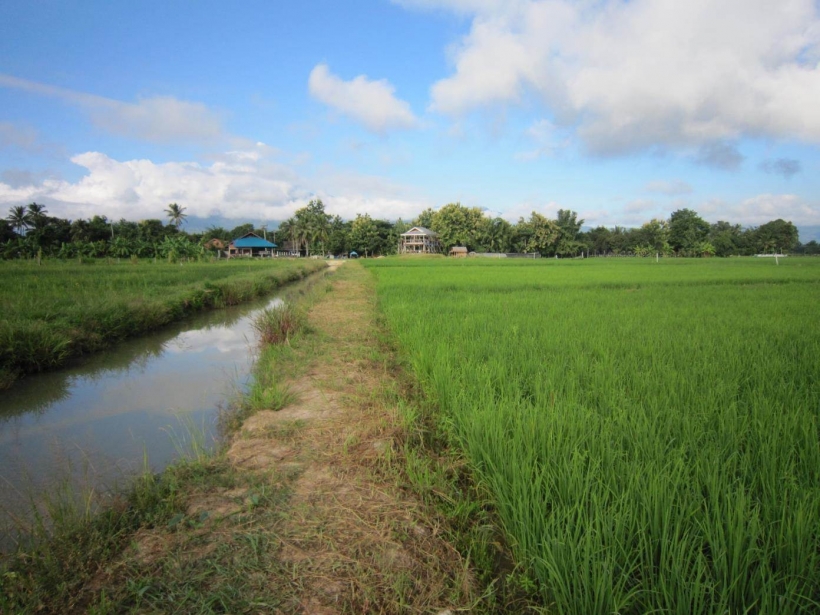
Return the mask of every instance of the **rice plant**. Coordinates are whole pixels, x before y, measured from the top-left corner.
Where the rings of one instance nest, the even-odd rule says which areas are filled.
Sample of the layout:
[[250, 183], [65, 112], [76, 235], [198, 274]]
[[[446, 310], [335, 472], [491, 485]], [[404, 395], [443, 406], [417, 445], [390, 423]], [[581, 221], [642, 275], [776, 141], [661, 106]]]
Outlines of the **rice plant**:
[[544, 604], [558, 613], [803, 613], [820, 611], [820, 329], [820, 261], [796, 258], [778, 266], [749, 259], [686, 261], [595, 260], [566, 262], [409, 261], [396, 259], [366, 264], [377, 277], [380, 305], [419, 381], [494, 497], [500, 518], [519, 564], [538, 584]]

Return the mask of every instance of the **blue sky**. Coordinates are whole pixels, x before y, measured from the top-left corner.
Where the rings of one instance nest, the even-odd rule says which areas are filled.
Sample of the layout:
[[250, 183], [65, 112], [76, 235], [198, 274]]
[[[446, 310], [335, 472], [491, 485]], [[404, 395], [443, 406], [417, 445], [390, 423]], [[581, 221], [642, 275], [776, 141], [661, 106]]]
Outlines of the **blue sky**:
[[192, 217], [281, 221], [312, 197], [322, 197], [329, 211], [351, 219], [357, 212], [390, 219], [411, 218], [422, 209], [459, 201], [514, 220], [535, 210], [552, 216], [558, 208], [574, 209], [590, 224], [633, 225], [690, 206], [710, 220], [725, 219], [751, 226], [782, 216], [802, 227], [820, 225], [820, 11], [815, 0], [725, 0], [721, 2], [664, 0], [428, 0], [320, 2], [7, 2], [0, 4], [0, 208], [40, 201], [56, 214], [74, 218], [100, 213], [116, 218], [160, 217], [168, 202], [179, 202]]

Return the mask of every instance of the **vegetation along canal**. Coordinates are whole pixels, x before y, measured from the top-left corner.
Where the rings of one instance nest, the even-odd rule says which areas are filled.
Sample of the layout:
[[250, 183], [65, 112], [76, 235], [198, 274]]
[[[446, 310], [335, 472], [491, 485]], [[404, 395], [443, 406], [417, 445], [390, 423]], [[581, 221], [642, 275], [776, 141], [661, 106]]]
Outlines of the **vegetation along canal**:
[[56, 489], [67, 481], [104, 488], [142, 468], [145, 459], [156, 472], [170, 462], [196, 438], [207, 445], [214, 441], [217, 413], [248, 380], [257, 343], [252, 321], [261, 310], [281, 302], [281, 298], [268, 298], [234, 307], [205, 312], [147, 335], [125, 341], [107, 351], [89, 356], [80, 364], [62, 370], [29, 376], [0, 394], [0, 481], [3, 494], [2, 515], [18, 517], [30, 508], [31, 496]]

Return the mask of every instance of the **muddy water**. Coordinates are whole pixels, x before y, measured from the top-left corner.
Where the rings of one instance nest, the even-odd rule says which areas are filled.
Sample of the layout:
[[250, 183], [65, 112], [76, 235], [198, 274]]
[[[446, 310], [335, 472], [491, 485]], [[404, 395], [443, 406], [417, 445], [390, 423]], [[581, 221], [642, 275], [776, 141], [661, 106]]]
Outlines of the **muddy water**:
[[28, 377], [0, 395], [0, 514], [24, 515], [29, 499], [68, 481], [106, 489], [142, 468], [145, 459], [156, 472], [178, 456], [180, 448], [190, 446], [192, 432], [208, 445], [215, 443], [217, 412], [247, 383], [255, 355], [256, 339], [252, 323], [259, 311], [281, 302], [279, 298], [205, 313], [146, 336], [129, 340], [67, 369]]

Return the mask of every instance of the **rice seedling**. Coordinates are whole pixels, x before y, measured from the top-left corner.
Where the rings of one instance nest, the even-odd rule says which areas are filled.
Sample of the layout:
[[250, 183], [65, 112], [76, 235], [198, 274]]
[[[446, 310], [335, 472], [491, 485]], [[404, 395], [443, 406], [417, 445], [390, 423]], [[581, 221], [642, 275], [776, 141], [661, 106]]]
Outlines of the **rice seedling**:
[[797, 258], [775, 265], [753, 260], [614, 260], [507, 262], [388, 259], [365, 264], [376, 275], [379, 304], [427, 397], [438, 406], [442, 420], [490, 492], [522, 574], [536, 582], [544, 605], [559, 613], [803, 613], [820, 611], [820, 329], [820, 262]]

